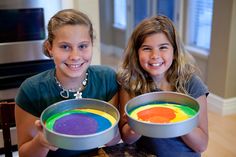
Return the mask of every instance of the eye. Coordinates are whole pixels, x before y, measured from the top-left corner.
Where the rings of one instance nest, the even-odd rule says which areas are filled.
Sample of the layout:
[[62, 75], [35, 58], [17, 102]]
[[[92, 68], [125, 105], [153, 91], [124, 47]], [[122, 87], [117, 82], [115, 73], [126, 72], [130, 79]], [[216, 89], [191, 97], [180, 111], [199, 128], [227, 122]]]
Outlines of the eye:
[[142, 51], [150, 51], [152, 49], [149, 47], [142, 47]]
[[80, 46], [79, 44], [79, 49], [84, 49], [88, 48], [89, 44], [81, 44]]
[[63, 45], [60, 45], [60, 48], [66, 51], [68, 51], [70, 49], [69, 45], [65, 44], [61, 44]]
[[158, 49], [163, 50], [167, 50], [168, 48], [168, 46], [162, 46]]

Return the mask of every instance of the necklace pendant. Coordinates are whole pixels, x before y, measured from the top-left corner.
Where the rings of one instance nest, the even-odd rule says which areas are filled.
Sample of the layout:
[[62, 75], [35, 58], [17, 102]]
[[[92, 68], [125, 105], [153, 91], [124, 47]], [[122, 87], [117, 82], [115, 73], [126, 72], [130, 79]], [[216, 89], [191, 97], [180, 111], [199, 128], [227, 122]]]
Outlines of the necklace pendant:
[[82, 92], [78, 91], [74, 94], [75, 98], [75, 99], [79, 99], [82, 98]]
[[69, 92], [70, 91], [66, 90], [63, 89], [60, 93], [61, 97], [65, 98], [65, 99], [69, 98]]

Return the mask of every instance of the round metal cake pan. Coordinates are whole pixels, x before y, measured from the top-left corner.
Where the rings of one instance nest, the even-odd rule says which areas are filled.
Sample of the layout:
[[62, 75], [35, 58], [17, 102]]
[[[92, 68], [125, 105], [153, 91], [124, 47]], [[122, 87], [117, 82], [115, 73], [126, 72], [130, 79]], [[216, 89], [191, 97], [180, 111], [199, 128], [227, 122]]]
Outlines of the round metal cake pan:
[[[120, 117], [118, 110], [113, 106], [107, 102], [95, 99], [83, 98], [81, 99], [73, 99], [61, 101], [54, 104], [45, 109], [42, 113], [40, 119], [41, 123], [43, 126], [44, 133], [46, 138], [48, 142], [60, 148], [71, 150], [87, 150], [95, 148], [102, 146], [112, 140], [115, 136], [118, 129], [118, 124]], [[103, 131], [97, 133], [85, 135], [69, 135], [58, 133], [48, 129], [45, 125], [46, 120], [53, 115], [62, 112], [74, 109], [78, 109], [78, 108], [99, 110], [107, 113], [114, 117], [116, 121], [114, 125]]]
[[[140, 95], [128, 101], [125, 107], [125, 111], [128, 117], [128, 123], [131, 127], [132, 129], [138, 133], [148, 137], [159, 138], [169, 138], [181, 136], [186, 134], [190, 132], [196, 127], [198, 123], [199, 111], [199, 105], [197, 101], [193, 98], [187, 95], [175, 92], [168, 92], [162, 91], [164, 92], [153, 92]], [[192, 117], [183, 121], [170, 123], [153, 123], [137, 120], [131, 117], [129, 114], [132, 110], [140, 106], [156, 103], [155, 104], [161, 103], [159, 102], [176, 103], [181, 105], [185, 105], [195, 110], [196, 114]]]

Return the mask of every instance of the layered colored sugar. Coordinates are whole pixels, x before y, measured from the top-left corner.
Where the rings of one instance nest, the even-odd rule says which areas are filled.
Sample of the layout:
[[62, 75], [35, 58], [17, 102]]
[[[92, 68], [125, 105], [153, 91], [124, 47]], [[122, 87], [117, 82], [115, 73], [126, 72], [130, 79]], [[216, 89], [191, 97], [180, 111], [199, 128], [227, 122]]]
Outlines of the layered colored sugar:
[[194, 116], [197, 112], [193, 109], [185, 105], [174, 104], [170, 103], [162, 103], [158, 104], [150, 104], [142, 106], [140, 106], [131, 111], [129, 114], [131, 117], [137, 120], [154, 123], [171, 123], [183, 121], [188, 119]]
[[87, 135], [97, 133], [105, 130], [114, 125], [116, 121], [114, 117], [109, 114], [99, 110], [91, 109], [74, 109], [72, 110], [71, 110], [55, 114], [47, 119], [45, 124], [48, 129], [58, 133], [70, 135]]

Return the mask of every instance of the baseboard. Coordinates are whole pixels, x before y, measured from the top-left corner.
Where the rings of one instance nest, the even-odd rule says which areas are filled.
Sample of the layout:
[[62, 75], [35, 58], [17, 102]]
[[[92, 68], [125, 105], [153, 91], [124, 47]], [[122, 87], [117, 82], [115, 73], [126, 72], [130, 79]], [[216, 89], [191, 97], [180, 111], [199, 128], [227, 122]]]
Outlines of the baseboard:
[[226, 115], [236, 114], [236, 97], [232, 98], [226, 99], [223, 98], [218, 96], [211, 93], [210, 93], [207, 99], [208, 101], [208, 110], [211, 111], [218, 113], [223, 116]]

